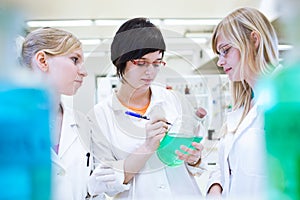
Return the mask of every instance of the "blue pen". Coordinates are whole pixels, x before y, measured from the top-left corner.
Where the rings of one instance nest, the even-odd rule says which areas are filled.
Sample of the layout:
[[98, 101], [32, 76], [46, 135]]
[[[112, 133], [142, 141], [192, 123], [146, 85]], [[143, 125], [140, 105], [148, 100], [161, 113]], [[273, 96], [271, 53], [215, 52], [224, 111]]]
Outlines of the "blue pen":
[[[126, 111], [125, 114], [135, 117], [140, 118], [147, 120], [150, 120], [150, 118], [146, 116], [144, 116], [140, 114], [129, 111]], [[166, 124], [171, 125], [173, 125], [171, 123], [167, 122], [166, 123]]]

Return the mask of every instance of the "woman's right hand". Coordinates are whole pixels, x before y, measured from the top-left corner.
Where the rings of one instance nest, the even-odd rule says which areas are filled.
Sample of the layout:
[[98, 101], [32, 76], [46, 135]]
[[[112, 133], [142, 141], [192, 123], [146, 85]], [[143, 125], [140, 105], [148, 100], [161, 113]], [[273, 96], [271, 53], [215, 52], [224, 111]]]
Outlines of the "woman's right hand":
[[129, 155], [126, 159], [124, 163], [124, 169], [125, 173], [124, 184], [127, 184], [135, 175], [137, 173], [143, 168], [145, 164], [151, 156], [157, 149], [160, 143], [160, 140], [165, 136], [167, 129], [168, 131], [168, 126], [166, 123], [166, 119], [161, 117], [151, 117], [151, 120], [148, 121], [145, 126], [146, 130], [146, 139], [143, 145], [136, 149], [136, 151]]
[[160, 143], [160, 141], [165, 135], [168, 129], [168, 125], [166, 122], [168, 121], [163, 117], [153, 117], [146, 125], [146, 139], [145, 144], [147, 149], [152, 152], [156, 151]]

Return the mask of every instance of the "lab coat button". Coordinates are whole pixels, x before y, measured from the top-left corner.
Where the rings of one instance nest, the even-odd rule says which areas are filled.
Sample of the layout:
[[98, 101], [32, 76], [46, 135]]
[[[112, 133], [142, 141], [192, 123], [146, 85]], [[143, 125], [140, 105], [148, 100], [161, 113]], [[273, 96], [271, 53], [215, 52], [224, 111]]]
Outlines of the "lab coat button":
[[57, 175], [64, 176], [65, 174], [64, 170], [60, 170], [57, 174]]
[[166, 186], [163, 184], [161, 184], [157, 186], [159, 187], [157, 188], [162, 189], [166, 189]]

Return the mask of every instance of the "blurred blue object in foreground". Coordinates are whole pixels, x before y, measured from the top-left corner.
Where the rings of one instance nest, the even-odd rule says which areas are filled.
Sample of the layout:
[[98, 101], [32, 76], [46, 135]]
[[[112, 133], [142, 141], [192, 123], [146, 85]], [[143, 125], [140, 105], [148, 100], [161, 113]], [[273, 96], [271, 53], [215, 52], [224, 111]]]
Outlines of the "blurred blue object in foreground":
[[19, 19], [13, 11], [7, 10], [0, 8], [0, 105], [0, 186], [1, 190], [0, 195], [0, 200], [10, 200], [14, 199], [23, 200], [50, 200], [51, 182], [50, 142], [50, 133], [49, 126], [51, 105], [51, 101], [48, 91], [43, 88], [32, 83], [32, 77], [24, 76], [23, 72], [16, 65], [16, 60], [17, 56], [14, 51], [14, 38], [16, 37], [21, 26], [18, 22]]

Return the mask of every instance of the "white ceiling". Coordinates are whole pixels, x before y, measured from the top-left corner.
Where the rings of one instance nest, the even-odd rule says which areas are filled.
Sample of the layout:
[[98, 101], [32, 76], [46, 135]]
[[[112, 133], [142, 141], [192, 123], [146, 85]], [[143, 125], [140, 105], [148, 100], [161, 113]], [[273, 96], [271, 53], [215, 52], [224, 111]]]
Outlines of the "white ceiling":
[[[147, 17], [151, 19], [166, 19], [170, 18], [197, 19], [208, 19], [221, 18], [238, 7], [247, 6], [255, 7], [268, 12], [266, 8], [272, 8], [273, 0], [226, 0], [228, 1], [220, 0], [153, 0], [149, 1], [133, 0], [54, 0], [50, 1], [44, 0], [1, 0], [20, 9], [24, 14], [25, 20], [63, 20], [86, 19], [127, 19], [139, 16]], [[100, 26], [84, 27], [64, 27], [74, 33], [80, 38], [111, 38], [119, 25], [115, 26]], [[213, 27], [199, 26], [164, 26], [160, 28], [174, 31], [183, 34], [188, 30], [193, 31], [210, 33]], [[273, 18], [272, 13], [269, 17]]]
[[153, 0], [149, 1], [133, 0], [54, 0], [50, 1], [42, 0], [3, 0], [22, 9], [27, 12], [27, 18], [30, 19], [40, 20], [51, 19], [77, 19], [128, 18], [135, 16], [146, 16], [152, 18], [221, 18], [229, 12], [238, 7], [245, 6], [260, 7], [262, 0], [226, 0], [228, 1], [220, 0]]
[[[138, 0], [54, 0], [50, 1], [44, 0], [0, 0], [0, 1], [10, 5], [20, 10], [26, 21], [33, 20], [67, 20], [90, 19], [94, 20], [99, 19], [122, 19], [124, 20], [135, 17], [147, 17], [151, 19], [220, 19], [235, 9], [244, 6], [254, 7], [259, 9], [266, 14], [268, 18], [272, 20], [276, 18], [276, 10], [274, 0], [182, 0], [151, 0], [146, 1]], [[191, 58], [195, 65], [199, 66], [193, 55], [197, 50], [197, 56], [199, 51], [199, 46], [195, 47], [195, 42], [190, 40], [170, 39], [169, 36], [175, 34], [176, 37], [183, 37], [186, 32], [198, 32], [208, 38], [207, 43], [201, 45], [200, 49], [206, 52], [210, 51], [209, 41], [214, 26], [204, 26], [196, 25], [190, 26], [186, 25], [168, 26], [164, 24], [159, 25], [166, 37], [167, 45], [167, 49], [181, 53], [190, 54]], [[102, 44], [97, 46], [93, 45], [84, 45], [85, 52], [92, 52], [98, 55], [104, 52], [109, 52], [110, 40], [118, 28], [121, 24], [116, 25], [99, 26], [69, 27], [60, 27], [73, 33], [81, 39], [90, 39], [97, 38], [102, 39]], [[28, 28], [29, 31], [34, 28]]]

